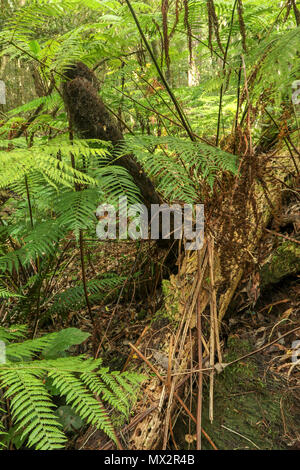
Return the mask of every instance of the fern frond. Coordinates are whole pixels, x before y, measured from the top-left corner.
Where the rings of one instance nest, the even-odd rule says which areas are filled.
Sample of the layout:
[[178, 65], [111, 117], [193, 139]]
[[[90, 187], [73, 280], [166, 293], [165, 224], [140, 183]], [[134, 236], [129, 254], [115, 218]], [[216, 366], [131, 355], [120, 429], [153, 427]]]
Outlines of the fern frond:
[[[220, 149], [201, 143], [173, 137], [144, 137], [129, 137], [126, 142], [125, 146], [124, 153], [132, 152], [148, 174], [158, 181], [158, 189], [165, 197], [171, 201], [177, 199], [187, 203], [193, 203], [200, 199], [201, 194], [199, 181], [205, 181], [211, 188], [217, 174], [222, 171], [227, 171], [235, 173], [237, 169], [236, 164], [238, 158]], [[152, 148], [158, 145], [162, 146], [164, 150], [151, 151]]]
[[75, 155], [83, 153], [88, 155], [91, 151], [88, 147], [77, 141], [75, 145], [67, 144], [63, 146], [58, 144], [37, 145], [27, 149], [15, 149], [9, 152], [0, 152], [0, 165], [2, 169], [0, 177], [0, 188], [9, 186], [23, 178], [34, 170], [44, 175], [45, 179], [55, 185], [62, 184], [71, 188], [75, 183], [82, 184], [95, 184], [95, 181], [87, 175], [73, 168], [70, 163], [67, 163], [54, 157], [59, 152], [66, 154], [74, 153]]
[[73, 375], [64, 371], [60, 371], [58, 372], [49, 372], [49, 377], [51, 377], [53, 381], [53, 385], [59, 390], [60, 394], [66, 398], [66, 403], [71, 405], [75, 412], [83, 419], [90, 424], [102, 430], [113, 440], [115, 440], [115, 435], [111, 424], [106, 413], [100, 404], [88, 390], [82, 382]]
[[[130, 406], [137, 389], [144, 378], [137, 374], [115, 372], [111, 374], [108, 369], [101, 367], [101, 359], [96, 360], [82, 356], [70, 356], [51, 359], [31, 360], [33, 355], [41, 353], [48, 357], [57, 355], [72, 345], [81, 343], [88, 335], [73, 328], [69, 328], [56, 333], [52, 333], [36, 339], [6, 345], [7, 358], [18, 362], [7, 361], [0, 364], [0, 387], [7, 389], [4, 395], [9, 401], [13, 421], [16, 425], [16, 432], [22, 432], [21, 438], [27, 440], [27, 446], [42, 450], [51, 450], [63, 447], [66, 440], [57, 416], [54, 411], [55, 406], [51, 399], [50, 390], [55, 389], [55, 393], [63, 397], [73, 410], [77, 414], [88, 423], [104, 431], [111, 439], [115, 440], [115, 434], [103, 402], [107, 403], [116, 411], [127, 417]], [[25, 330], [19, 326], [15, 332], [0, 328], [0, 335], [5, 341], [17, 339]], [[26, 362], [18, 361], [22, 357]], [[47, 387], [50, 380], [51, 388]]]
[[18, 298], [22, 297], [22, 295], [12, 292], [8, 291], [6, 288], [2, 288], [0, 285], [0, 299]]
[[5, 328], [0, 326], [0, 340], [6, 343], [7, 342], [21, 338], [25, 338], [24, 337], [28, 329], [29, 328], [25, 325], [14, 325], [9, 328]]
[[[83, 285], [71, 287], [56, 295], [51, 306], [48, 310], [48, 314], [57, 313], [61, 315], [73, 310], [81, 308], [85, 305], [85, 299]], [[113, 291], [120, 289], [123, 285], [127, 277], [113, 275], [109, 275], [100, 279], [91, 280], [86, 283], [90, 301], [92, 303], [98, 302], [106, 297]]]
[[22, 113], [25, 113], [36, 110], [40, 105], [43, 105], [44, 109], [50, 110], [54, 108], [54, 107], [58, 105], [62, 105], [63, 102], [58, 93], [52, 93], [52, 94], [48, 96], [44, 96], [36, 98], [20, 106], [9, 111], [8, 116], [11, 117], [15, 116]]
[[6, 354], [9, 359], [14, 361], [17, 360], [22, 360], [31, 359], [35, 355], [42, 352], [46, 348], [47, 348], [56, 337], [58, 333], [52, 333], [42, 337], [31, 340], [27, 340], [20, 343], [11, 343], [6, 346]]
[[0, 257], [0, 270], [12, 272], [14, 268], [18, 270], [20, 265], [26, 266], [39, 255], [45, 256], [53, 253], [57, 242], [61, 239], [62, 235], [66, 233], [57, 221], [49, 220], [45, 222], [38, 224], [28, 235], [24, 236], [23, 243], [24, 245], [20, 248], [10, 252]]
[[81, 191], [62, 191], [57, 199], [56, 209], [58, 216], [57, 220], [59, 224], [67, 229], [73, 231], [77, 235], [80, 229], [88, 229], [95, 223], [96, 219], [95, 212], [97, 207], [98, 197], [97, 191], [88, 188]]
[[63, 433], [60, 429], [61, 425], [53, 412], [54, 405], [52, 402], [43, 382], [43, 370], [28, 371], [23, 368], [10, 366], [7, 370], [0, 366], [0, 381], [2, 387], [8, 387], [5, 397], [10, 399], [11, 412], [17, 425], [17, 431], [22, 430], [22, 437], [27, 438], [29, 447], [34, 447], [38, 450], [51, 450], [63, 447], [66, 439]]

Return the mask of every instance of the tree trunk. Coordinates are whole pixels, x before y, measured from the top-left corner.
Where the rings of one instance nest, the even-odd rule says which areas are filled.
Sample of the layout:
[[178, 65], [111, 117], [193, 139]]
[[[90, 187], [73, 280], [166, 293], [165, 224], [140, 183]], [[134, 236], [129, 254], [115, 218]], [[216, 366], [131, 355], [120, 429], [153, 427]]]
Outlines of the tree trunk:
[[113, 164], [119, 165], [127, 169], [131, 175], [143, 198], [145, 205], [149, 208], [151, 204], [157, 204], [161, 203], [161, 199], [155, 190], [153, 183], [144, 172], [141, 166], [137, 163], [132, 155], [128, 155], [117, 157], [117, 153], [119, 146], [123, 140], [123, 136], [116, 122], [106, 108], [98, 93], [99, 85], [94, 73], [83, 63], [78, 63], [65, 72], [65, 76], [69, 78], [69, 81], [65, 82], [63, 88], [63, 97], [70, 116], [71, 121], [80, 135], [84, 138], [89, 139], [98, 139], [112, 142], [115, 150], [116, 159]]

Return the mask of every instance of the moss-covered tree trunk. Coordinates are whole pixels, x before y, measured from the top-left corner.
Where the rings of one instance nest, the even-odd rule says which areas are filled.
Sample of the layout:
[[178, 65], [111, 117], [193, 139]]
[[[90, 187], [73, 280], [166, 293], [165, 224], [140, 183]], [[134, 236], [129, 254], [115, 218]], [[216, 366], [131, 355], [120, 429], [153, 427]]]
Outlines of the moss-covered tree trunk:
[[112, 142], [115, 153], [113, 163], [124, 167], [131, 175], [140, 192], [147, 207], [153, 204], [158, 204], [162, 201], [156, 191], [152, 182], [147, 176], [138, 162], [136, 162], [132, 155], [124, 155], [120, 156], [117, 151], [123, 140], [123, 136], [118, 124], [106, 107], [98, 93], [99, 89], [99, 85], [96, 77], [92, 71], [84, 64], [79, 62], [65, 72], [65, 76], [70, 79], [64, 83], [63, 90], [63, 98], [70, 117], [70, 121], [82, 138], [91, 139], [97, 139]]

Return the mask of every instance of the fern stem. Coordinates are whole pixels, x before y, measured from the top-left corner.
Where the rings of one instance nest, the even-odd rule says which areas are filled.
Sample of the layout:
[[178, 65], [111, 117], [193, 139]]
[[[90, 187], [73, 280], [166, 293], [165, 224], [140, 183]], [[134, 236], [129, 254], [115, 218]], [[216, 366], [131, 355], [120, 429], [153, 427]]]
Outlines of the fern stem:
[[234, 150], [233, 152], [235, 155], [236, 151], [236, 143], [237, 135], [238, 121], [240, 102], [240, 90], [241, 78], [242, 66], [242, 62], [240, 65], [238, 78], [237, 95], [237, 104], [235, 121], [234, 132]]
[[[222, 69], [224, 73], [225, 71], [227, 58], [231, 37], [234, 18], [234, 14], [237, 3], [238, 0], [235, 0], [235, 2], [233, 6], [231, 18], [230, 28], [229, 32], [225, 51], [223, 61], [223, 67]], [[217, 133], [216, 140], [216, 146], [218, 146], [219, 142], [220, 126], [222, 109], [222, 105], [224, 89], [224, 84], [222, 83], [220, 90], [219, 108], [218, 115]]]
[[[94, 328], [96, 329], [96, 327], [89, 300], [86, 280], [86, 276], [84, 258], [84, 243], [82, 233], [82, 229], [80, 229], [79, 234], [80, 255], [81, 261], [82, 280], [85, 298], [88, 311], [90, 319]], [[73, 143], [73, 131], [71, 122], [70, 121], [69, 130], [69, 134], [71, 143]], [[73, 169], [75, 169], [75, 161], [74, 156], [71, 152], [71, 164]], [[80, 189], [76, 183], [75, 184], [75, 191], [80, 191]]]
[[292, 4], [293, 8], [296, 21], [297, 26], [300, 26], [300, 12], [297, 7], [295, 0], [292, 0]]
[[[213, 53], [220, 59], [223, 61], [224, 59], [224, 57], [220, 54], [213, 48], [211, 49], [209, 45], [207, 43], [191, 33], [191, 38], [196, 41], [198, 42], [207, 48]], [[238, 74], [238, 72], [235, 68], [230, 65], [233, 71], [237, 74]], [[184, 31], [178, 28], [175, 30], [181, 33], [184, 33]], [[230, 64], [226, 61], [225, 60], [226, 65], [228, 65]]]
[[94, 327], [96, 327], [94, 318], [92, 312], [89, 300], [87, 287], [86, 276], [85, 266], [84, 259], [84, 243], [82, 234], [82, 230], [80, 230], [79, 234], [80, 254], [81, 262], [82, 280], [84, 292], [86, 303], [91, 321]]
[[[80, 229], [79, 234], [80, 255], [81, 261], [82, 280], [85, 298], [88, 311], [90, 319], [94, 328], [96, 329], [96, 327], [89, 300], [87, 287], [86, 276], [85, 266], [84, 259], [84, 242], [83, 238], [82, 229]], [[69, 138], [72, 145], [73, 143], [73, 139], [74, 137], [73, 132], [73, 128], [71, 119], [69, 119]], [[75, 159], [73, 153], [71, 153], [71, 165], [74, 170], [75, 168]], [[75, 191], [80, 191], [80, 187], [75, 183]]]
[[[62, 250], [57, 261], [53, 271], [51, 277], [46, 286], [44, 292], [44, 297], [43, 302], [48, 294], [49, 293], [51, 293], [51, 288], [53, 280], [60, 265], [62, 261], [64, 255], [66, 251], [69, 247], [72, 242], [72, 240], [69, 240], [66, 245]], [[57, 248], [58, 246], [58, 242], [56, 246]]]
[[158, 89], [154, 88], [150, 81], [149, 81], [141, 74], [136, 71], [135, 72], [137, 76], [138, 76], [140, 80], [144, 81], [153, 91], [162, 101], [177, 120], [177, 115], [170, 105], [169, 104], [164, 98], [161, 94]]
[[[167, 120], [174, 125], [183, 129], [185, 129], [182, 123], [181, 122], [177, 122], [172, 119], [164, 114], [162, 114], [155, 109], [154, 108], [150, 108], [141, 103], [137, 100], [134, 99], [134, 98], [117, 88], [112, 85], [111, 88], [112, 88], [122, 94], [130, 100], [135, 103], [139, 106], [147, 110], [152, 112], [158, 116], [162, 119], [166, 119]], [[192, 133], [194, 140], [198, 139], [206, 143], [207, 145], [215, 147], [215, 145], [204, 138], [200, 136], [193, 132]]]
[[32, 209], [30, 195], [28, 183], [27, 175], [25, 175], [25, 183], [26, 191], [28, 206], [29, 213], [30, 219], [31, 227], [33, 230], [33, 220]]
[[[28, 277], [22, 264], [18, 255], [17, 256], [17, 257], [21, 271], [24, 277], [24, 281], [27, 282], [28, 278]], [[10, 235], [9, 234], [8, 239], [13, 250], [15, 251], [17, 248]], [[2, 226], [6, 226], [5, 225], [1, 217], [0, 218], [0, 223]]]
[[[16, 44], [11, 40], [9, 43], [10, 44], [14, 47], [22, 52], [29, 57], [35, 61], [39, 63], [42, 68], [45, 67], [45, 63], [39, 60], [38, 58], [31, 54], [29, 52], [18, 45]], [[53, 68], [52, 71], [62, 78], [66, 80], [67, 80], [67, 77], [63, 74], [59, 72]]]
[[178, 113], [178, 115], [187, 133], [192, 141], [195, 141], [195, 138], [189, 123], [184, 114], [178, 102], [162, 72], [162, 71], [157, 62], [154, 55], [152, 50], [144, 34], [137, 17], [131, 4], [129, 0], [125, 0], [132, 15], [140, 34], [153, 62], [162, 81]]
[[41, 292], [42, 280], [39, 281], [38, 295], [37, 300], [37, 304], [35, 318], [33, 330], [32, 337], [32, 339], [34, 339], [36, 335], [39, 321], [40, 314], [41, 296]]
[[[289, 143], [291, 144], [294, 150], [296, 150], [296, 153], [299, 154], [298, 150], [296, 148], [292, 142], [289, 136], [286, 137], [283, 137], [283, 141], [284, 141], [286, 146], [287, 146], [289, 152], [294, 165], [297, 173], [299, 177], [299, 169], [292, 151], [290, 147]], [[280, 131], [280, 128], [278, 124], [271, 114], [269, 113], [267, 109], [265, 109], [266, 114], [267, 114], [279, 131]]]

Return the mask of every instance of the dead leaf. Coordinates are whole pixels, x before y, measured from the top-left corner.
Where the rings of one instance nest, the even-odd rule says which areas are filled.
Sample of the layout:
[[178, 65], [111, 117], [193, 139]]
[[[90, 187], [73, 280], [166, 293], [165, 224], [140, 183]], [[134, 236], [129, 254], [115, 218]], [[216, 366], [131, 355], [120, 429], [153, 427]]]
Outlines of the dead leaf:
[[186, 434], [185, 437], [185, 441], [190, 444], [193, 443], [194, 439], [194, 436], [190, 434]]

